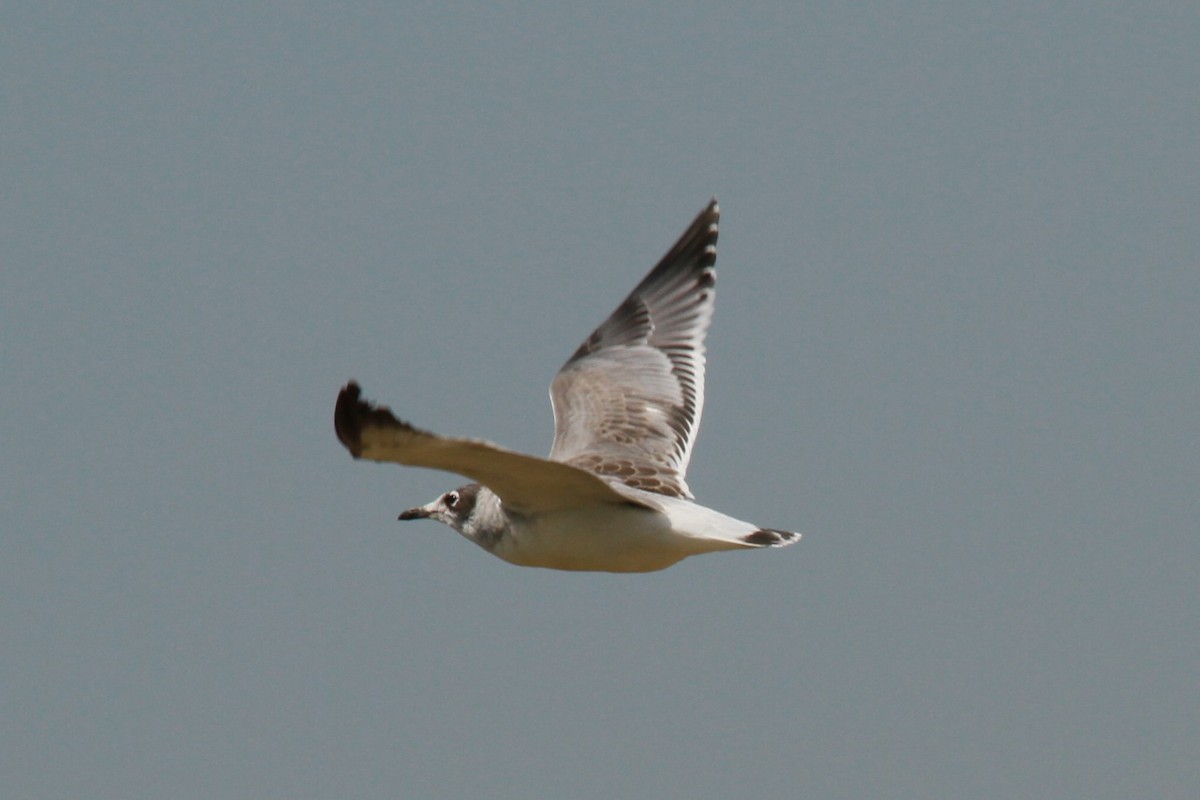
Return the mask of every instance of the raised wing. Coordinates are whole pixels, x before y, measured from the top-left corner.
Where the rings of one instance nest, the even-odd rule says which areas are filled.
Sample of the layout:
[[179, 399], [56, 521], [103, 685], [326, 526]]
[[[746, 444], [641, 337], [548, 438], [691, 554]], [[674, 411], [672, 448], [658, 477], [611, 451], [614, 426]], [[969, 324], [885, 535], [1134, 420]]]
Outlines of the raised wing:
[[355, 458], [437, 469], [459, 474], [486, 486], [498, 495], [509, 510], [521, 513], [535, 513], [608, 504], [642, 505], [620, 493], [595, 474], [570, 465], [509, 451], [480, 440], [442, 437], [416, 428], [396, 418], [387, 407], [375, 405], [362, 399], [360, 386], [351, 381], [340, 391], [335, 410], [335, 429], [339, 439]]
[[557, 431], [549, 458], [617, 479], [630, 486], [676, 497], [692, 498], [684, 478], [703, 408], [705, 359], [704, 338], [714, 310], [716, 245], [718, 236], [719, 209], [715, 197], [650, 273], [578, 349], [557, 374], [550, 389]]

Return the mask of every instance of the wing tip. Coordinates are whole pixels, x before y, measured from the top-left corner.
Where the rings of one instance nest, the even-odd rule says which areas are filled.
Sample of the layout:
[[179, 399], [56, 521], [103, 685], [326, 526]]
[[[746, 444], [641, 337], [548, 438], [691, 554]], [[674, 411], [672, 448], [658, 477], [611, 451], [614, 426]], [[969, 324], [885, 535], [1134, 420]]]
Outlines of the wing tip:
[[361, 435], [365, 426], [412, 428], [396, 418], [388, 407], [375, 404], [362, 398], [362, 390], [355, 380], [351, 380], [341, 389], [336, 402], [334, 419], [336, 436], [355, 459], [362, 458], [364, 449]]
[[340, 391], [336, 402], [334, 415], [335, 431], [338, 439], [356, 459], [360, 457], [362, 452], [361, 436], [363, 412], [370, 410], [370, 406], [361, 399], [361, 387], [352, 379]]
[[775, 529], [761, 529], [741, 537], [742, 541], [749, 545], [757, 547], [783, 547], [799, 541], [802, 537], [800, 533]]

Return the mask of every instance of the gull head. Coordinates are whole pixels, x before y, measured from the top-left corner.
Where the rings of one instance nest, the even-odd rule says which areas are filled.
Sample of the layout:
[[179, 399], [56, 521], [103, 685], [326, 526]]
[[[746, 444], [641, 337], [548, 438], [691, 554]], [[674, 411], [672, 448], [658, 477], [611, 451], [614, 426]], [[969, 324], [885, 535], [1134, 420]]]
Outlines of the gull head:
[[399, 520], [430, 519], [443, 523], [490, 552], [505, 538], [509, 527], [508, 519], [499, 498], [493, 492], [477, 483], [472, 483], [447, 492], [425, 505], [408, 509], [399, 515]]
[[428, 504], [408, 509], [399, 515], [398, 520], [432, 519], [447, 525], [464, 534], [474, 513], [480, 488], [480, 484], [472, 483], [446, 492]]

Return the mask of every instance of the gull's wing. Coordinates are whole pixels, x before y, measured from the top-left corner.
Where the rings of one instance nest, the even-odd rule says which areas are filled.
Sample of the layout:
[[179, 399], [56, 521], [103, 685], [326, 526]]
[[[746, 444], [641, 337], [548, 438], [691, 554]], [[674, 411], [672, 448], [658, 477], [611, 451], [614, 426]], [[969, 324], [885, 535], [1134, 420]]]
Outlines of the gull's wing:
[[719, 211], [715, 197], [664, 257], [602, 325], [579, 348], [557, 374], [550, 388], [556, 431], [550, 458], [620, 480], [626, 485], [671, 496], [692, 498], [684, 478], [703, 408], [705, 359], [703, 340], [712, 317], [715, 298], [715, 266]]
[[442, 437], [416, 428], [396, 418], [387, 407], [374, 405], [362, 399], [360, 387], [351, 381], [340, 391], [335, 410], [335, 429], [338, 437], [354, 457], [436, 469], [457, 473], [486, 486], [498, 495], [508, 508], [517, 512], [534, 513], [609, 504], [642, 505], [623, 495], [595, 474], [566, 464], [512, 452], [478, 440]]

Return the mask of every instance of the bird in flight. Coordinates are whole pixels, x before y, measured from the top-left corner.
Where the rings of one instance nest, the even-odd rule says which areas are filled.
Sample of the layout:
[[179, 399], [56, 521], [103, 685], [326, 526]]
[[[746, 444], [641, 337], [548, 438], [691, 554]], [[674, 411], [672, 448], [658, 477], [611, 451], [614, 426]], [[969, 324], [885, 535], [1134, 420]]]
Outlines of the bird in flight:
[[709, 552], [786, 546], [800, 540], [800, 534], [747, 523], [696, 503], [684, 479], [704, 403], [705, 337], [714, 310], [716, 245], [720, 210], [714, 198], [646, 277], [560, 368], [550, 387], [556, 432], [548, 459], [517, 453], [481, 440], [438, 436], [397, 419], [388, 408], [366, 401], [354, 380], [341, 389], [335, 408], [335, 433], [354, 458], [449, 471], [474, 481], [400, 514], [400, 520], [431, 519], [445, 524], [494, 555], [515, 565], [579, 571], [646, 572], [664, 569], [689, 556]]

